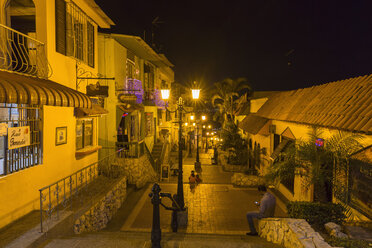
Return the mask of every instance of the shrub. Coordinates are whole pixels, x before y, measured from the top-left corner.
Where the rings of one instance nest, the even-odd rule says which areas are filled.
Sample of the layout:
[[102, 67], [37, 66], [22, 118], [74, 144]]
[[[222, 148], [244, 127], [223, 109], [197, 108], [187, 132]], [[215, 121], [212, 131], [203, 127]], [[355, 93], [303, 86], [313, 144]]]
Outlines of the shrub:
[[340, 224], [344, 221], [346, 217], [344, 213], [345, 209], [339, 204], [331, 203], [309, 202], [289, 202], [287, 205], [288, 214], [291, 218], [304, 219], [310, 224], [318, 228], [323, 228], [325, 223], [332, 222], [336, 222], [334, 223]]
[[329, 239], [328, 238], [327, 243], [334, 247], [354, 248], [367, 248], [371, 247], [367, 241], [363, 240], [358, 240], [343, 238], [337, 238], [333, 237]]

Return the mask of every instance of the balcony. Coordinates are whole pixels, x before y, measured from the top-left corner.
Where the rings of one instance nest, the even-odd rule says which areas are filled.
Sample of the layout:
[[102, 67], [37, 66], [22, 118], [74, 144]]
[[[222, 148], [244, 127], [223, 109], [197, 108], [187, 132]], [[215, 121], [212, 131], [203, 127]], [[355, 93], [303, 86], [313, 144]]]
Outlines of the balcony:
[[48, 78], [49, 70], [48, 66], [49, 66], [46, 54], [45, 44], [31, 37], [6, 26], [0, 24], [0, 69], [5, 70], [11, 71], [46, 79]]

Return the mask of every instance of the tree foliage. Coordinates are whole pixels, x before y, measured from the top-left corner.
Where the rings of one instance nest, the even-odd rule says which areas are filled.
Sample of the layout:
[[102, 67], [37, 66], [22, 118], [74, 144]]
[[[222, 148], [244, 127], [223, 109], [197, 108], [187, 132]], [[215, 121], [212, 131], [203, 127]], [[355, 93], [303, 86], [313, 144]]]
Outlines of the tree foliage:
[[221, 137], [223, 140], [221, 147], [224, 150], [229, 150], [230, 154], [229, 159], [229, 163], [232, 164], [246, 165], [248, 157], [247, 146], [244, 139], [240, 136], [238, 127], [232, 122], [228, 122], [225, 126], [221, 131]]
[[334, 192], [344, 192], [342, 182], [333, 183], [333, 174], [334, 170], [343, 175], [347, 175], [349, 160], [351, 155], [363, 147], [360, 143], [361, 135], [353, 133], [340, 131], [336, 134], [327, 139], [324, 139], [324, 146], [320, 147], [316, 145], [316, 140], [324, 136], [316, 127], [308, 134], [309, 138], [307, 141], [299, 140], [288, 146], [281, 156], [282, 159], [275, 162], [266, 176], [269, 179], [277, 182], [289, 179], [296, 173], [306, 177], [308, 185], [314, 184], [314, 200], [323, 202], [328, 201], [333, 187]]
[[236, 101], [239, 97], [242, 91], [248, 91], [250, 94], [252, 90], [246, 78], [240, 78], [234, 79], [228, 78], [214, 84], [214, 89], [212, 95], [211, 101], [214, 107], [218, 107], [219, 111], [217, 116], [215, 116], [215, 119], [221, 119], [225, 123], [233, 118], [233, 115], [237, 105]]

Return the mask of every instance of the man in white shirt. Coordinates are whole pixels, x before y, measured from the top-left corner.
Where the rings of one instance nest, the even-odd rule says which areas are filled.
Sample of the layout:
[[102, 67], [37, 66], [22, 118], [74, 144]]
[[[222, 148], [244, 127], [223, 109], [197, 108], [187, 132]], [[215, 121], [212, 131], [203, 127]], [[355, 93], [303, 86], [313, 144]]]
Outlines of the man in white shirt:
[[261, 192], [263, 196], [260, 202], [255, 202], [256, 205], [260, 207], [258, 212], [248, 212], [246, 215], [250, 228], [250, 232], [246, 233], [247, 235], [256, 236], [258, 235], [254, 225], [253, 218], [261, 219], [262, 218], [273, 217], [274, 215], [276, 203], [276, 198], [270, 193], [269, 193], [264, 185], [259, 185], [258, 188], [259, 192]]

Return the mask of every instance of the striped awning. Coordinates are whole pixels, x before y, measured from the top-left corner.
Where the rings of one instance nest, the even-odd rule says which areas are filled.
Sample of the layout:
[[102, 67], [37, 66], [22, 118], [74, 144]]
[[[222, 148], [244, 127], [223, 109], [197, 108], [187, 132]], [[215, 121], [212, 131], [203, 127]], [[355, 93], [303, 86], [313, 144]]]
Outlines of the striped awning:
[[85, 94], [75, 90], [52, 81], [5, 71], [0, 71], [0, 103], [10, 103], [34, 105], [47, 105], [69, 107], [74, 107], [91, 108], [92, 104], [90, 98]]

